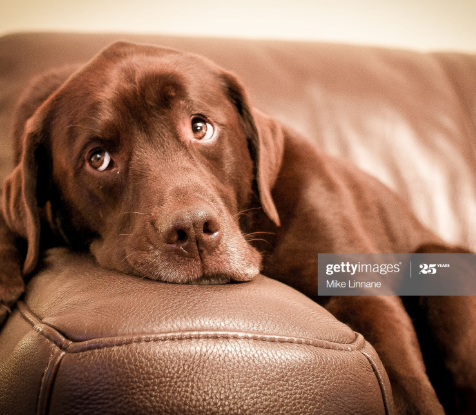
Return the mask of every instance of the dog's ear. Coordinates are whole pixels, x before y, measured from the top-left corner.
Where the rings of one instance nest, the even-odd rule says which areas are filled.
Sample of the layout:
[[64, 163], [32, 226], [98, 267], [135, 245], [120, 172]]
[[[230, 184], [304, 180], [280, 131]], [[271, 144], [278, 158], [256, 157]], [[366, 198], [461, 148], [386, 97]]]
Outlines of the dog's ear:
[[254, 174], [257, 181], [259, 197], [263, 210], [270, 219], [278, 226], [280, 226], [280, 219], [271, 194], [273, 188], [279, 173], [282, 161], [284, 144], [284, 130], [279, 122], [255, 109], [251, 108], [245, 89], [235, 76], [225, 72], [222, 76], [224, 83], [225, 91], [230, 100], [236, 108], [242, 119], [245, 132], [247, 136], [250, 153], [254, 163], [255, 169]]
[[41, 159], [45, 157], [43, 146], [45, 117], [41, 115], [42, 110], [38, 110], [27, 122], [22, 137], [22, 154], [19, 162], [13, 171], [3, 182], [2, 209], [6, 223], [12, 232], [27, 241], [27, 252], [23, 268], [23, 274], [25, 275], [33, 271], [37, 264], [39, 255], [40, 233], [40, 221], [39, 206], [46, 204], [47, 196], [39, 178]]

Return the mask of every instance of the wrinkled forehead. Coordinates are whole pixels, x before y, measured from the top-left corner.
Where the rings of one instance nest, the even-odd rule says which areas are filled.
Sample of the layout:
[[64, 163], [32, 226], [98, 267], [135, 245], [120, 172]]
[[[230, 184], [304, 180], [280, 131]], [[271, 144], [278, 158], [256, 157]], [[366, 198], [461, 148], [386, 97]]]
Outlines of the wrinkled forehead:
[[197, 91], [203, 92], [219, 89], [218, 76], [219, 68], [211, 62], [199, 56], [181, 52], [171, 49], [142, 45], [119, 44], [111, 47], [102, 52], [90, 65], [91, 72], [101, 71], [110, 87], [128, 87], [139, 93], [151, 93], [160, 94], [164, 88], [170, 92], [174, 89], [183, 93], [187, 92], [192, 95]]
[[180, 76], [191, 81], [197, 77], [210, 81], [222, 70], [212, 62], [200, 56], [189, 53], [181, 52], [173, 49], [146, 45], [142, 45], [120, 42], [112, 45], [105, 49], [89, 62], [78, 75], [88, 77], [92, 75], [103, 80], [115, 79], [126, 82], [139, 83], [143, 80], [150, 81], [148, 77], [159, 74]]
[[108, 112], [118, 112], [125, 113], [139, 109], [147, 113], [169, 109], [179, 101], [184, 105], [203, 107], [217, 105], [226, 97], [220, 75], [222, 71], [218, 66], [200, 56], [184, 53], [171, 49], [124, 43], [118, 43], [104, 50], [74, 75], [60, 92], [61, 101], [70, 107], [70, 115], [82, 116], [86, 112], [96, 114], [101, 114], [101, 118], [116, 115]]

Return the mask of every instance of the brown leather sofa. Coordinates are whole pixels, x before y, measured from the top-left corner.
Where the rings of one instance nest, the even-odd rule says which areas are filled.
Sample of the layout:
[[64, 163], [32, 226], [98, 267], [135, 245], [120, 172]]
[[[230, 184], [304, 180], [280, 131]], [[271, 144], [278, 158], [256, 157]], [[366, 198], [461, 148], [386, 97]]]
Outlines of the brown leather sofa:
[[[225, 413], [342, 414], [394, 414], [388, 378], [374, 350], [366, 341], [301, 294], [263, 276], [250, 283], [215, 286], [194, 286], [163, 284], [99, 269], [88, 256], [57, 249], [48, 252], [38, 273], [29, 282], [27, 291], [0, 332], [0, 413], [13, 414]], [[101, 34], [12, 34], [0, 38], [0, 181], [10, 172], [12, 156], [8, 134], [14, 103], [28, 78], [49, 68], [71, 62], [84, 62], [106, 45], [118, 39], [166, 45], [203, 54], [238, 74], [247, 86], [254, 104], [315, 140], [324, 150], [347, 158], [406, 196], [421, 220], [449, 240], [476, 248], [476, 158], [476, 56], [467, 54], [428, 53], [332, 44]]]

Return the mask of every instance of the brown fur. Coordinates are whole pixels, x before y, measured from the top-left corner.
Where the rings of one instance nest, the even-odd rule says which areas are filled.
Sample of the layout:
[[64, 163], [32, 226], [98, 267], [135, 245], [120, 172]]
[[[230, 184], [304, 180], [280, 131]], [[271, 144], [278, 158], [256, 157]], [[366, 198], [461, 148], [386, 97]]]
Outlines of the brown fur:
[[[345, 162], [320, 153], [310, 142], [250, 106], [244, 89], [236, 77], [203, 58], [163, 48], [117, 43], [107, 48], [81, 69], [68, 67], [46, 75], [27, 91], [20, 104], [15, 128], [16, 168], [4, 183], [2, 211], [0, 218], [0, 300], [10, 308], [25, 288], [21, 277], [34, 271], [42, 248], [63, 244], [78, 250], [89, 249], [101, 266], [148, 278], [177, 283], [220, 283], [250, 280], [260, 272], [289, 284], [317, 301], [317, 253], [335, 252], [456, 252], [416, 220], [406, 203], [376, 180]], [[443, 412], [426, 372], [415, 329], [399, 297], [333, 297], [324, 304], [336, 317], [364, 335], [375, 347], [389, 373], [398, 413], [438, 414]], [[474, 300], [443, 298], [421, 300], [429, 329], [458, 390], [474, 392], [476, 368], [472, 358], [474, 342], [460, 316], [475, 316]], [[217, 132], [211, 143], [195, 140], [190, 127], [194, 114], [212, 122]], [[98, 172], [87, 162], [91, 150], [100, 147], [109, 151], [113, 161], [106, 171]], [[466, 339], [457, 349], [449, 339]]]

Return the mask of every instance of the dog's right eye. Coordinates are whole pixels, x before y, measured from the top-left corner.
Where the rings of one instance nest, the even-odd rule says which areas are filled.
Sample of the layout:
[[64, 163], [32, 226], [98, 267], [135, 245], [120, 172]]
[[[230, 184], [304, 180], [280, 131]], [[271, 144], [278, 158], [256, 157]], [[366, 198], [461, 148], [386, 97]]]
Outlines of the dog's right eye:
[[109, 153], [103, 149], [99, 148], [92, 151], [89, 156], [89, 163], [91, 167], [100, 172], [105, 171], [109, 166], [111, 162], [111, 158]]

